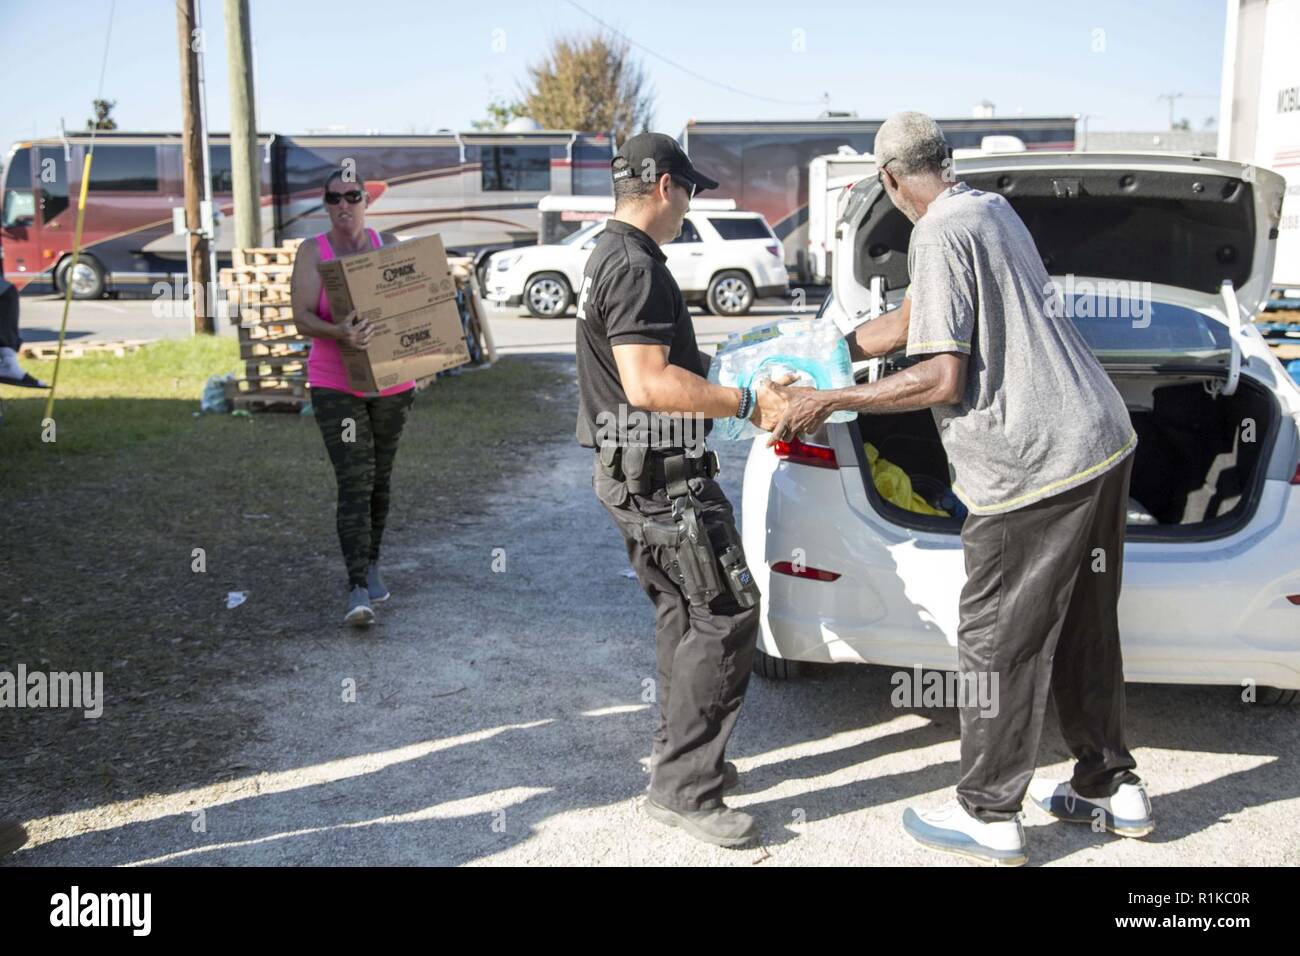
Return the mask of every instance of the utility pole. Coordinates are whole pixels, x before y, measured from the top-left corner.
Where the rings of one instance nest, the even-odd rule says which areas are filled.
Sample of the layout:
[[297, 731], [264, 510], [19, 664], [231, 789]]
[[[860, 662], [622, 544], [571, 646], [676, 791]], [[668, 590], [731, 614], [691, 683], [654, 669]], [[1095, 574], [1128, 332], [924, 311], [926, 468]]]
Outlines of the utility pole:
[[1175, 121], [1174, 117], [1175, 101], [1183, 97], [1184, 93], [1169, 93], [1160, 95], [1156, 98], [1161, 99], [1168, 100], [1169, 104], [1169, 129], [1173, 130]]
[[201, 205], [204, 192], [207, 165], [203, 139], [203, 107], [200, 93], [199, 52], [203, 42], [202, 32], [197, 29], [194, 0], [177, 0], [176, 6], [180, 61], [182, 119], [183, 177], [186, 218], [188, 259], [190, 270], [190, 300], [194, 313], [194, 332], [211, 334], [215, 332], [215, 323], [209, 304], [216, 298], [209, 293], [214, 277], [211, 273], [210, 236], [204, 227]]
[[260, 223], [260, 168], [258, 150], [251, 33], [248, 0], [226, 0], [224, 9], [229, 72], [231, 123], [231, 154], [234, 200], [235, 232], [234, 248], [248, 248], [262, 245]]

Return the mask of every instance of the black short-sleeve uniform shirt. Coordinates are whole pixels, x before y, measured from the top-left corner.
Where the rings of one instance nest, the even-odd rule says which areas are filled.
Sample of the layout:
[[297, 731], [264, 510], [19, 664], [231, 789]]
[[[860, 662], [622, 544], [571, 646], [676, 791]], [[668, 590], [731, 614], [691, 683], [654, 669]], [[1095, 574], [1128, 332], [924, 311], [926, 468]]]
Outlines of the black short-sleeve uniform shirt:
[[[708, 368], [699, 350], [690, 316], [680, 289], [665, 264], [667, 258], [652, 237], [630, 224], [611, 219], [598, 239], [586, 263], [578, 299], [576, 353], [579, 394], [577, 440], [586, 448], [616, 440], [621, 443], [650, 441], [673, 433], [671, 424], [657, 422], [658, 413], [647, 413], [628, 402], [613, 354], [613, 346], [623, 344], [658, 344], [669, 346], [668, 362], [702, 376]], [[624, 409], [621, 418], [632, 426], [625, 431], [600, 426], [620, 421], [620, 404]], [[644, 420], [649, 434], [634, 426]]]

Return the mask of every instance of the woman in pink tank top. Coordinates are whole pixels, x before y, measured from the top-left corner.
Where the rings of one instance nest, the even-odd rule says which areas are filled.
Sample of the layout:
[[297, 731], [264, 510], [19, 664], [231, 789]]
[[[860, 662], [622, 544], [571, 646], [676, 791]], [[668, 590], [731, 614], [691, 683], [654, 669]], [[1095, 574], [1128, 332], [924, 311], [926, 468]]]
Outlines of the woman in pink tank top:
[[379, 570], [379, 550], [389, 508], [391, 472], [406, 417], [415, 395], [415, 382], [402, 383], [375, 393], [349, 388], [339, 343], [364, 350], [373, 332], [366, 322], [356, 322], [355, 313], [334, 320], [318, 269], [319, 262], [361, 252], [398, 240], [365, 227], [365, 215], [369, 200], [363, 181], [352, 170], [333, 171], [323, 186], [324, 207], [330, 219], [330, 230], [303, 243], [296, 254], [291, 286], [294, 322], [299, 332], [311, 338], [307, 369], [312, 405], [339, 486], [335, 521], [348, 577], [348, 596], [345, 623], [367, 627], [375, 618], [373, 605], [390, 597]]

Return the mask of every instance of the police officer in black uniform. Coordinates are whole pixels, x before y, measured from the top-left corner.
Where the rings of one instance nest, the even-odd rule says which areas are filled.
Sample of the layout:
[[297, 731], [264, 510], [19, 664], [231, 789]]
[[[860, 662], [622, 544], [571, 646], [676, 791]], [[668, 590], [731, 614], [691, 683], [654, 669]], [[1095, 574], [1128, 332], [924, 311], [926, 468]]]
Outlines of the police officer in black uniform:
[[758, 630], [758, 592], [748, 572], [730, 504], [714, 479], [718, 460], [702, 441], [714, 417], [742, 416], [769, 430], [778, 422], [780, 400], [774, 391], [728, 388], [706, 381], [707, 361], [699, 350], [689, 312], [659, 246], [678, 237], [692, 195], [719, 184], [698, 172], [672, 137], [645, 132], [629, 138], [612, 162], [616, 208], [587, 261], [579, 297], [576, 352], [580, 398], [577, 441], [594, 451], [593, 489], [623, 535], [631, 564], [656, 610], [659, 725], [653, 740], [647, 814], [713, 844], [738, 847], [758, 836], [753, 817], [725, 806], [722, 792], [736, 782], [736, 770], [723, 756], [747, 687]]

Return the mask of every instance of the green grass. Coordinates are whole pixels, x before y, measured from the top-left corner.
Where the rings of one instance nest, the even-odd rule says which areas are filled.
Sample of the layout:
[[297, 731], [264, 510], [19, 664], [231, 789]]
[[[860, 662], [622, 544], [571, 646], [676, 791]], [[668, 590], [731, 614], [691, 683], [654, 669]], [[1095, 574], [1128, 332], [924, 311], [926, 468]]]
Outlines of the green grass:
[[[302, 641], [339, 637], [346, 579], [334, 529], [335, 482], [316, 423], [310, 415], [264, 413], [249, 417], [195, 414], [206, 378], [239, 366], [233, 341], [204, 339], [154, 344], [122, 357], [65, 359], [55, 407], [56, 442], [41, 442], [44, 394], [5, 389], [5, 418], [0, 424], [0, 486], [6, 506], [1, 578], [5, 579], [5, 605], [0, 611], [0, 669], [104, 670], [114, 705], [87, 735], [79, 718], [60, 711], [25, 711], [17, 740], [12, 721], [0, 725], [0, 775], [18, 785], [64, 788], [60, 800], [89, 800], [204, 779], [256, 718], [211, 705], [235, 672], [275, 671], [285, 647], [302, 654]], [[504, 359], [494, 367], [443, 378], [419, 394], [411, 413], [397, 459], [386, 549], [437, 540], [439, 526], [476, 512], [538, 441], [571, 435], [576, 403], [571, 373], [555, 362]], [[136, 749], [135, 736], [165, 756], [145, 772], [118, 759]], [[56, 764], [25, 758], [44, 749], [59, 752], [57, 779], [45, 779]], [[247, 603], [227, 611], [225, 594], [247, 591]], [[25, 367], [48, 382], [52, 363], [29, 362]], [[204, 549], [206, 572], [191, 570], [195, 548]]]
[[[47, 442], [42, 424], [47, 393], [3, 389], [5, 421], [0, 422], [0, 445], [5, 449], [0, 465], [0, 481], [8, 493], [18, 493], [55, 477], [63, 459], [112, 456], [128, 446], [165, 439], [187, 425], [208, 377], [239, 369], [238, 345], [232, 340], [203, 337], [192, 340], [156, 343], [121, 357], [99, 355], [64, 360], [60, 366], [54, 411], [54, 442]], [[54, 378], [54, 362], [23, 361], [26, 370], [48, 382]]]

